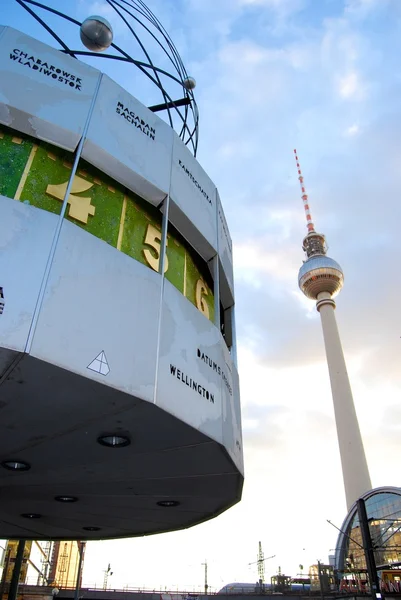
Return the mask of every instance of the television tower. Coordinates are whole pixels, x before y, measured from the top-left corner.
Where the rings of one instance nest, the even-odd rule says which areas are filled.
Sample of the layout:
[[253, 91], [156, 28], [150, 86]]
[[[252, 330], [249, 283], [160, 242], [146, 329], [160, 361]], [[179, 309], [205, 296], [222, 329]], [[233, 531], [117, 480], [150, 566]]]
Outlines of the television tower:
[[299, 271], [298, 280], [299, 286], [305, 296], [316, 301], [316, 308], [320, 313], [333, 399], [338, 440], [341, 459], [347, 507], [348, 511], [355, 501], [365, 492], [371, 489], [371, 483], [348, 376], [334, 311], [336, 306], [333, 298], [338, 294], [343, 286], [344, 278], [343, 272], [338, 263], [326, 255], [327, 247], [324, 235], [316, 232], [310, 211], [308, 197], [305, 190], [304, 181], [296, 150], [294, 151], [306, 217], [308, 233], [303, 241], [303, 248], [307, 257]]

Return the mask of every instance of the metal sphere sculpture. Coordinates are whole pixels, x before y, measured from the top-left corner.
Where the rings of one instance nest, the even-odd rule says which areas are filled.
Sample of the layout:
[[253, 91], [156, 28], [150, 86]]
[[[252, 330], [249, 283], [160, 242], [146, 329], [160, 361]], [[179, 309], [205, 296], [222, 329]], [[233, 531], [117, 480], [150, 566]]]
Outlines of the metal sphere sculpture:
[[299, 271], [298, 280], [299, 286], [302, 292], [310, 299], [317, 300], [320, 293], [324, 292], [328, 293], [333, 297], [337, 295], [343, 287], [344, 279], [343, 271], [340, 266], [336, 261], [325, 255], [316, 255], [305, 261]]
[[184, 80], [183, 84], [186, 90], [193, 90], [196, 86], [196, 81], [193, 77], [189, 76]]
[[[118, 23], [118, 31], [126, 30], [127, 35], [122, 35], [125, 48], [121, 47], [114, 42], [112, 26], [103, 16], [92, 16], [85, 19], [82, 23], [57, 9], [59, 2], [55, 0], [44, 0], [40, 2], [33, 0], [10, 0], [30, 14], [57, 43], [61, 51], [75, 58], [100, 57], [124, 66], [137, 69], [152, 85], [150, 95], [154, 94], [156, 102], [148, 107], [154, 112], [160, 112], [195, 156], [197, 151], [199, 115], [193, 92], [197, 81], [188, 75], [182, 60], [174, 44], [163, 26], [142, 0], [103, 0], [111, 20], [115, 19]], [[71, 33], [68, 29], [72, 25], [79, 30]], [[157, 60], [163, 64], [163, 68], [156, 65]], [[80, 47], [79, 36], [85, 48]], [[147, 98], [150, 91], [147, 87]], [[125, 74], [125, 81], [129, 80]]]
[[109, 48], [113, 40], [113, 33], [111, 25], [107, 20], [100, 16], [90, 16], [81, 24], [80, 31], [80, 38], [85, 47], [94, 52], [101, 52]]

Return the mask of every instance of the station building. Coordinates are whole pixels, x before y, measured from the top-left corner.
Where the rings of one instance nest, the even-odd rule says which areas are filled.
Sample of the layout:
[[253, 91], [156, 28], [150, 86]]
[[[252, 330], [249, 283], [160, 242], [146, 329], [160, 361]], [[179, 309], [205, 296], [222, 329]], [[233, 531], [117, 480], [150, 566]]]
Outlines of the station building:
[[[362, 496], [365, 503], [376, 566], [382, 591], [387, 592], [401, 592], [401, 489], [396, 487], [380, 487], [369, 491]], [[369, 584], [361, 530], [356, 503], [351, 508], [342, 526], [337, 542], [335, 558], [335, 567], [337, 571], [340, 591], [366, 591]]]

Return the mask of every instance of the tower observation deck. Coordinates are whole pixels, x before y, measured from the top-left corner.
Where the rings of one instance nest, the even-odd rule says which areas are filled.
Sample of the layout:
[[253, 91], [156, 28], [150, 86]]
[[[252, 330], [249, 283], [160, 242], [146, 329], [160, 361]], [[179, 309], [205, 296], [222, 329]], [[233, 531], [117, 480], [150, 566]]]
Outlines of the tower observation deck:
[[298, 279], [299, 286], [306, 297], [316, 301], [317, 309], [320, 313], [333, 399], [337, 432], [343, 475], [347, 507], [349, 509], [355, 501], [371, 488], [371, 483], [348, 376], [334, 310], [336, 306], [334, 298], [342, 289], [344, 281], [343, 271], [338, 263], [327, 255], [327, 245], [324, 235], [316, 232], [312, 218], [303, 178], [296, 150], [294, 151], [306, 217], [308, 233], [303, 241], [303, 249], [307, 258], [299, 270]]

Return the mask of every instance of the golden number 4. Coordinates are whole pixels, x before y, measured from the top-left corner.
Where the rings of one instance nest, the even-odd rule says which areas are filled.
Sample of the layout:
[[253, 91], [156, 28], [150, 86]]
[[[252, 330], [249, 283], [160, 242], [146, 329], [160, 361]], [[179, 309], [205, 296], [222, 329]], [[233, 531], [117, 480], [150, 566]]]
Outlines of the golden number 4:
[[208, 291], [205, 282], [201, 279], [199, 279], [196, 284], [195, 296], [196, 306], [208, 319], [210, 318], [209, 307], [205, 299], [208, 294]]
[[[67, 201], [69, 205], [69, 216], [77, 220], [86, 224], [90, 215], [94, 216], [95, 212], [95, 207], [91, 203], [91, 198], [75, 196], [74, 194], [83, 192], [89, 190], [94, 184], [85, 180], [78, 176], [75, 175]], [[68, 181], [55, 185], [49, 184], [46, 189], [47, 194], [61, 201], [63, 201], [67, 189]]]
[[[145, 259], [149, 266], [157, 272], [159, 271], [159, 267], [161, 246], [161, 232], [155, 227], [151, 224], [148, 224], [145, 237], [144, 243], [152, 248], [152, 251], [147, 248], [143, 249], [143, 254]], [[168, 258], [166, 253], [164, 265], [164, 272], [168, 271]], [[166, 246], [168, 242], [166, 239]]]

